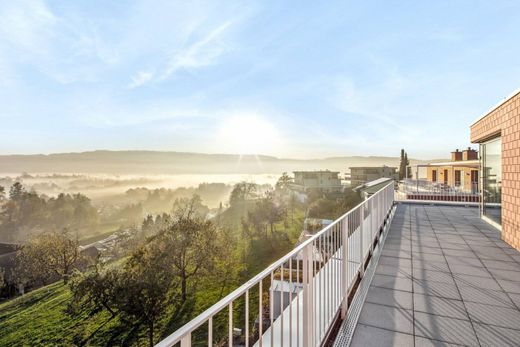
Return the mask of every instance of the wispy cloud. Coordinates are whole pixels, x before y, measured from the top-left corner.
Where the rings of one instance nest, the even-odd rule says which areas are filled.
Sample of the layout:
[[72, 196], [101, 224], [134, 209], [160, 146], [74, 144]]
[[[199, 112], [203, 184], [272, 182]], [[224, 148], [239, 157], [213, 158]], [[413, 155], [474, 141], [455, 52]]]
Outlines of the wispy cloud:
[[145, 84], [153, 78], [154, 74], [153, 72], [143, 71], [142, 71], [131, 77], [131, 83], [127, 87], [131, 89], [139, 87]]
[[166, 63], [157, 72], [153, 71], [142, 71], [131, 77], [131, 81], [128, 86], [130, 89], [140, 87], [150, 82], [164, 81], [172, 77], [177, 72], [183, 70], [192, 70], [209, 66], [215, 64], [220, 56], [230, 49], [230, 46], [223, 41], [223, 36], [227, 29], [232, 25], [232, 21], [227, 21], [209, 32], [200, 39], [181, 48], [175, 49], [173, 54], [168, 57]]
[[211, 31], [203, 38], [176, 53], [170, 60], [165, 71], [161, 76], [161, 79], [166, 79], [176, 72], [182, 69], [195, 69], [213, 64], [217, 58], [223, 54], [226, 50], [226, 46], [222, 43], [221, 38], [226, 29], [230, 27], [231, 23], [230, 20]]

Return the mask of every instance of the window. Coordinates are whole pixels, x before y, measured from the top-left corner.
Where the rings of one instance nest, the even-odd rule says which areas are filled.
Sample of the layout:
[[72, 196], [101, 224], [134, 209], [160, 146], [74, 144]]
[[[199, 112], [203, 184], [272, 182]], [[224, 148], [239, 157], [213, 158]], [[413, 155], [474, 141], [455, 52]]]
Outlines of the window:
[[448, 170], [446, 169], [444, 169], [444, 175], [443, 180], [444, 178], [444, 184], [447, 185], [448, 185], [448, 178], [449, 178], [448, 174]]
[[501, 138], [498, 137], [481, 145], [482, 160], [481, 165], [483, 183], [482, 190], [482, 214], [495, 222], [501, 225], [501, 173]]
[[432, 170], [432, 182], [437, 182], [437, 170]]
[[455, 186], [461, 186], [461, 172], [460, 170], [456, 170], [455, 173]]

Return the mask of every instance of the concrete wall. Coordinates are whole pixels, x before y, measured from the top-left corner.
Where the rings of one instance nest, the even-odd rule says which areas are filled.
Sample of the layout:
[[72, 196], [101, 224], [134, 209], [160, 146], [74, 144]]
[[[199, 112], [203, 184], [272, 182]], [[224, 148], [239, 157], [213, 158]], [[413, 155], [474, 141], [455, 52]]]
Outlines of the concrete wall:
[[499, 105], [478, 121], [471, 125], [471, 141], [475, 143], [481, 143], [500, 135], [502, 140], [502, 238], [518, 250], [520, 250], [520, 90], [517, 93]]

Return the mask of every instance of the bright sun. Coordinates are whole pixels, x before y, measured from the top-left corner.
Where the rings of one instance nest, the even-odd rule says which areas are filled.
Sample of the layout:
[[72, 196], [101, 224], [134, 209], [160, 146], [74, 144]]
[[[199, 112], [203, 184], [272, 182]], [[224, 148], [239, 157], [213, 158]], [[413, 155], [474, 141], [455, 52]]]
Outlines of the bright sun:
[[220, 129], [219, 134], [219, 139], [227, 150], [235, 153], [244, 154], [263, 154], [271, 152], [275, 148], [279, 141], [279, 137], [275, 127], [269, 122], [256, 116], [244, 115], [246, 116], [234, 116], [225, 120]]

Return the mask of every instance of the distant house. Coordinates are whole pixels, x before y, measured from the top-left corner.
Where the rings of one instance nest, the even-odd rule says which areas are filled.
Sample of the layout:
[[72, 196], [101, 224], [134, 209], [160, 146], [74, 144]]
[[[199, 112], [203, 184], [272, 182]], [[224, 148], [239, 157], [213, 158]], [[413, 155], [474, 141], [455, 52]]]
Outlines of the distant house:
[[294, 176], [294, 180], [291, 186], [293, 188], [300, 191], [307, 192], [311, 190], [317, 190], [321, 191], [325, 193], [335, 193], [343, 191], [343, 187], [341, 184], [341, 180], [339, 177], [339, 172], [326, 170], [321, 171], [297, 171], [293, 172]]
[[424, 166], [426, 167], [427, 181], [431, 183], [437, 183], [449, 187], [458, 187], [465, 191], [478, 192], [479, 170], [479, 162], [478, 151], [468, 148], [462, 151], [456, 150], [451, 153], [451, 161], [445, 162], [432, 163]]
[[380, 178], [385, 178], [398, 179], [398, 175], [397, 168], [385, 166], [379, 167], [350, 167], [350, 179], [352, 187], [356, 187], [365, 183], [376, 180]]

